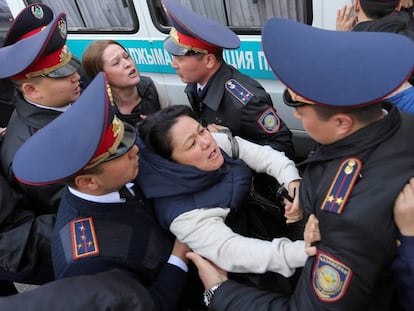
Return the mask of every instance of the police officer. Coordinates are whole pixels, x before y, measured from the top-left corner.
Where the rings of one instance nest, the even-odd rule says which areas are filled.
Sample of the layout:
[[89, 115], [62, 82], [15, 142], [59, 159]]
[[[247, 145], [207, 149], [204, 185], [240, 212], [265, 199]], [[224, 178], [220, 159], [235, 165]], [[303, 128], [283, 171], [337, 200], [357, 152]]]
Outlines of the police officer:
[[53, 264], [56, 278], [60, 278], [104, 272], [113, 269], [121, 269], [133, 274], [149, 291], [156, 305], [162, 310], [174, 310], [180, 298], [181, 290], [185, 282], [187, 268], [185, 254], [189, 249], [186, 245], [174, 240], [170, 233], [162, 229], [156, 220], [150, 201], [146, 200], [138, 188], [131, 185], [138, 173], [138, 148], [135, 144], [136, 129], [116, 117], [110, 89], [104, 73], [100, 73], [90, 83], [88, 87], [70, 109], [27, 140], [16, 153], [13, 164], [13, 170], [21, 182], [37, 185], [63, 181], [68, 185], [64, 190], [56, 219], [52, 244]]
[[[288, 298], [267, 294], [226, 280], [225, 273], [213, 267], [200, 257], [194, 254], [190, 255], [197, 263], [206, 288], [206, 297], [213, 310], [391, 310], [394, 290], [391, 266], [396, 253], [396, 230], [392, 215], [395, 198], [414, 173], [414, 145], [410, 143], [414, 126], [414, 116], [400, 112], [394, 105], [382, 99], [406, 81], [414, 67], [414, 41], [403, 36], [385, 33], [351, 32], [332, 32], [284, 19], [272, 18], [265, 23], [262, 34], [262, 41], [265, 54], [273, 71], [288, 86], [284, 95], [285, 103], [294, 108], [294, 115], [302, 121], [305, 129], [320, 145], [302, 164], [306, 166], [299, 192], [300, 205], [309, 214], [315, 214], [318, 219], [321, 237], [316, 255], [308, 259], [294, 294]], [[294, 70], [290, 64], [296, 64]]]
[[[10, 119], [1, 149], [0, 158], [3, 173], [16, 188], [22, 190], [33, 202], [38, 212], [48, 213], [57, 211], [62, 185], [38, 187], [32, 187], [18, 183], [14, 177], [11, 167], [14, 155], [21, 145], [33, 134], [69, 108], [72, 102], [78, 98], [81, 92], [78, 70], [81, 63], [74, 59], [66, 45], [67, 28], [66, 17], [64, 12], [55, 18], [51, 9], [43, 4], [33, 4], [21, 11], [14, 21], [5, 37], [4, 47], [0, 49], [0, 78], [9, 78], [14, 82], [18, 90], [17, 98], [15, 104], [15, 110]], [[9, 61], [13, 58], [17, 61]]]
[[[30, 136], [61, 114], [79, 95], [79, 76], [76, 72], [79, 64], [73, 61], [71, 55], [66, 46], [66, 17], [63, 13], [54, 18], [50, 8], [42, 4], [33, 4], [21, 11], [14, 21], [5, 37], [4, 47], [0, 48], [0, 78], [11, 78], [19, 89], [15, 104], [15, 109], [9, 122], [7, 132], [1, 147], [1, 160], [8, 183], [2, 184], [2, 194], [12, 191], [11, 200], [5, 205], [1, 205], [0, 228], [0, 251], [3, 255], [0, 264], [0, 279], [27, 283], [40, 284], [53, 280], [53, 269], [51, 260], [50, 243], [55, 219], [56, 205], [63, 185], [55, 187], [17, 187], [11, 190], [10, 185], [17, 185], [11, 170], [11, 164], [15, 153]], [[37, 164], [31, 161], [32, 166]]]

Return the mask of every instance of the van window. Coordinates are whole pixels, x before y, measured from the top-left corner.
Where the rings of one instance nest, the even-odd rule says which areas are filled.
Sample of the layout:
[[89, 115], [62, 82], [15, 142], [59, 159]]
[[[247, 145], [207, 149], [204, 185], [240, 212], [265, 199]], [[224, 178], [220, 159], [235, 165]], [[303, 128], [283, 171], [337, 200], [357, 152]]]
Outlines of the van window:
[[[312, 24], [312, 0], [211, 0], [207, 1], [195, 0], [175, 0], [180, 4], [208, 18], [230, 27], [237, 33], [242, 34], [258, 34], [263, 24], [268, 18], [276, 16], [290, 19], [308, 24]], [[162, 32], [167, 32], [170, 24], [167, 16], [161, 5], [161, 0], [147, 0], [149, 7], [153, 10], [154, 14], [152, 14], [154, 22]]]
[[69, 32], [73, 31], [89, 33], [90, 32], [124, 32], [122, 33], [135, 32], [139, 28], [134, 6], [131, 0], [89, 0], [85, 1], [69, 0], [28, 0], [29, 4], [41, 2], [51, 7], [55, 13], [65, 12], [67, 16]]
[[[7, 3], [6, 4], [6, 0], [0, 0], [0, 36], [4, 36], [7, 32], [10, 26], [13, 19], [12, 15]], [[1, 40], [0, 44], [1, 42], [0, 47], [3, 43]]]

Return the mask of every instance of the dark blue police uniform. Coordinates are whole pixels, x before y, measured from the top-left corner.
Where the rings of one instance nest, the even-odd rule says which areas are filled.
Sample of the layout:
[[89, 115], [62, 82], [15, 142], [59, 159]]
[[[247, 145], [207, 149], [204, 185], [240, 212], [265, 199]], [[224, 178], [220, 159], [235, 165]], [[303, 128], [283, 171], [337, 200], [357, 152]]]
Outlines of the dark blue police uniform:
[[[90, 274], [106, 270], [110, 267], [118, 266], [134, 272], [139, 276], [144, 284], [148, 284], [160, 270], [167, 261], [172, 249], [173, 237], [166, 231], [161, 229], [154, 216], [151, 204], [138, 194], [134, 199], [125, 202], [111, 203], [95, 202], [83, 199], [75, 195], [67, 188], [63, 193], [62, 200], [57, 217], [52, 246], [52, 252], [56, 278], [60, 278], [80, 274]], [[79, 245], [84, 236], [89, 237], [90, 247]], [[80, 247], [74, 253], [73, 249], [76, 246]]]
[[[171, 305], [175, 305], [180, 296], [180, 284], [182, 284], [184, 272], [178, 267], [167, 262], [171, 252], [174, 240], [173, 236], [167, 231], [162, 229], [157, 222], [152, 209], [152, 205], [139, 195], [134, 199], [121, 203], [98, 203], [79, 198], [66, 189], [63, 194], [57, 217], [52, 245], [52, 252], [55, 275], [58, 279], [71, 276], [93, 274], [117, 268], [131, 272], [149, 291], [159, 301], [163, 301], [163, 295], [168, 295]], [[169, 289], [164, 291], [160, 294], [159, 289]]]

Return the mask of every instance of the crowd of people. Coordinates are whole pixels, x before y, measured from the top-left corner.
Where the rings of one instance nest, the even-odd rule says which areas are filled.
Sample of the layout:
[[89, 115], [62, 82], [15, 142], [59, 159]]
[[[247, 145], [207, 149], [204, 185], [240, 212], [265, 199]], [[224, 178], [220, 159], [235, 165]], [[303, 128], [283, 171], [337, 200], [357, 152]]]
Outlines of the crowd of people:
[[[0, 74], [7, 117], [1, 126], [0, 164], [0, 305], [8, 310], [178, 310], [410, 310], [414, 309], [414, 148], [408, 140], [414, 130], [414, 26], [411, 0], [357, 0], [337, 11], [337, 31], [329, 31], [278, 17], [267, 19], [262, 30], [262, 49], [275, 76], [285, 85], [283, 100], [317, 145], [306, 159], [296, 164], [291, 131], [278, 114], [276, 106], [263, 86], [224, 61], [222, 49], [237, 49], [241, 41], [231, 29], [195, 13], [172, 0], [163, 0], [163, 6], [173, 25], [163, 44], [179, 77], [186, 85], [187, 103], [175, 103], [160, 84], [141, 73], [122, 44], [112, 40], [91, 42], [80, 61], [72, 55], [66, 44], [67, 31], [66, 13], [54, 14], [46, 4], [29, 4], [14, 20], [0, 48]], [[14, 282], [40, 286], [19, 294]]]

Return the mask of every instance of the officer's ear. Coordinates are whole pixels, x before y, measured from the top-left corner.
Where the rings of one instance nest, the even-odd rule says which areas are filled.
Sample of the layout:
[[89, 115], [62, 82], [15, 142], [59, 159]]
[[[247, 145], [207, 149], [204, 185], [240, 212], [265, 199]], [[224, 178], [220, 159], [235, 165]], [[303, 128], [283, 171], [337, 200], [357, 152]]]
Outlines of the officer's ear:
[[91, 193], [95, 191], [98, 187], [99, 187], [97, 182], [96, 184], [95, 175], [93, 174], [82, 174], [75, 177], [74, 181], [76, 188], [77, 189], [82, 192], [87, 193]]
[[22, 92], [27, 98], [35, 101], [41, 98], [41, 94], [39, 92], [38, 88], [37, 88], [35, 83], [29, 82], [23, 82], [21, 85], [21, 90]]
[[353, 132], [356, 125], [356, 124], [355, 120], [351, 114], [341, 113], [332, 116], [330, 122], [333, 122], [336, 135], [338, 138], [345, 137], [352, 133]]
[[354, 0], [354, 4], [353, 2], [354, 8], [354, 10], [357, 14], [361, 9], [360, 1], [358, 0]]
[[207, 68], [212, 69], [210, 68], [214, 68], [217, 65], [218, 61], [215, 55], [213, 54], [207, 54], [204, 58], [204, 60], [206, 63]]

